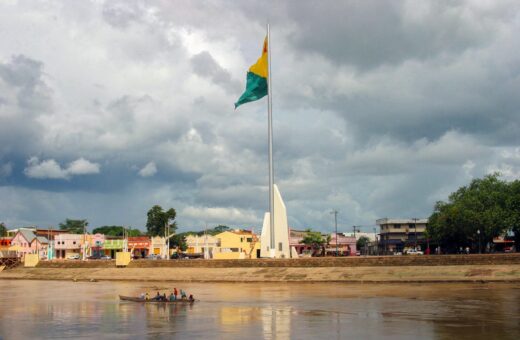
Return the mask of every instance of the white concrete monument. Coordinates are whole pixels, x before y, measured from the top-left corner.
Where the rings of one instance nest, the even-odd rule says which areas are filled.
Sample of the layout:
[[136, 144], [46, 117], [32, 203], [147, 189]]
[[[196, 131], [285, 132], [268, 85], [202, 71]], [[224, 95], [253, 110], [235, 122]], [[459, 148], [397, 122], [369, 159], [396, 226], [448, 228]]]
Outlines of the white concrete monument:
[[261, 257], [272, 258], [290, 258], [291, 254], [289, 243], [289, 232], [287, 218], [286, 208], [276, 184], [273, 185], [274, 191], [274, 235], [275, 245], [274, 249], [271, 249], [270, 244], [271, 240], [270, 213], [266, 212], [264, 216], [263, 226], [261, 234], [261, 251], [260, 253]]

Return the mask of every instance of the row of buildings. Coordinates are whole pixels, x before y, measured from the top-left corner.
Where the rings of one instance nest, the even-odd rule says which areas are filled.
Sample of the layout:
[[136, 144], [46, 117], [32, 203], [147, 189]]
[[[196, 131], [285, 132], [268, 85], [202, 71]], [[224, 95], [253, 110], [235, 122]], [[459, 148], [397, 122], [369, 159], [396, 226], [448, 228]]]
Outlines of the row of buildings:
[[167, 243], [164, 237], [154, 237], [142, 236], [122, 238], [120, 237], [112, 237], [101, 234], [73, 234], [65, 230], [54, 230], [35, 228], [18, 228], [20, 229], [9, 230], [7, 237], [0, 238], [0, 250], [16, 252], [18, 256], [23, 257], [27, 254], [39, 254], [40, 259], [83, 259], [91, 256], [98, 257], [106, 257], [115, 258], [115, 253], [122, 251], [130, 251], [134, 257], [146, 257], [152, 254], [162, 257], [167, 257]]
[[[167, 258], [173, 251], [168, 249], [167, 240], [163, 237], [155, 237], [141, 236], [124, 238], [107, 236], [102, 234], [72, 234], [64, 230], [54, 230], [35, 228], [21, 228], [8, 231], [8, 236], [0, 239], [0, 250], [8, 250], [15, 251], [21, 257], [28, 253], [39, 254], [40, 259], [59, 259], [86, 258], [91, 256], [115, 258], [115, 254], [120, 251], [126, 251], [131, 252], [134, 258], [145, 258], [151, 255], [162, 258]], [[424, 219], [385, 219], [376, 220], [379, 227], [379, 234], [374, 227], [374, 233], [356, 231], [356, 226], [353, 233], [334, 233], [327, 235], [323, 234], [323, 239], [327, 240], [318, 251], [320, 255], [354, 256], [360, 254], [390, 254], [403, 251], [407, 248], [414, 248], [425, 249], [429, 247], [428, 240], [424, 237], [428, 220]], [[233, 259], [260, 258], [260, 238], [253, 231], [245, 230], [228, 230], [216, 235], [190, 235], [186, 237], [187, 249], [185, 253], [190, 256], [197, 256], [209, 259]], [[292, 257], [309, 256], [317, 251], [310, 246], [302, 243], [307, 231], [290, 229], [289, 242]], [[364, 237], [368, 240], [362, 249], [357, 249], [356, 244], [360, 237]]]

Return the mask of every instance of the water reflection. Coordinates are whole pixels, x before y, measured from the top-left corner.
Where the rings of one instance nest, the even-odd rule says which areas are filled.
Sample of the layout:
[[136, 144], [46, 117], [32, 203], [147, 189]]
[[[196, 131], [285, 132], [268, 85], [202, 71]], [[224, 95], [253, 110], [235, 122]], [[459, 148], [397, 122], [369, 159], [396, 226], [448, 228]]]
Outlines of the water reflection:
[[7, 339], [42, 338], [72, 338], [77, 336], [103, 338], [165, 338], [270, 339], [328, 338], [333, 339], [358, 338], [421, 339], [485, 338], [515, 339], [520, 336], [520, 285], [509, 284], [469, 285], [322, 285], [219, 284], [188, 284], [180, 285], [201, 300], [194, 304], [145, 304], [118, 301], [117, 295], [137, 295], [143, 291], [154, 292], [158, 290], [168, 292], [174, 288], [172, 284], [150, 285], [139, 283], [115, 283], [109, 282], [87, 283], [29, 281], [0, 281], [0, 338]]

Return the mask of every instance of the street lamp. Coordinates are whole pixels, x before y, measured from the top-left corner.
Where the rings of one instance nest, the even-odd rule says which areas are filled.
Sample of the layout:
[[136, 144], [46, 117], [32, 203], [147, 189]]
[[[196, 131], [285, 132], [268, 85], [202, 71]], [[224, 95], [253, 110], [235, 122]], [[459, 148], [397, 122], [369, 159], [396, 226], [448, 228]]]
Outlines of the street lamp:
[[478, 229], [477, 232], [478, 236], [478, 240], [479, 254], [481, 254], [481, 244], [480, 233], [480, 229]]

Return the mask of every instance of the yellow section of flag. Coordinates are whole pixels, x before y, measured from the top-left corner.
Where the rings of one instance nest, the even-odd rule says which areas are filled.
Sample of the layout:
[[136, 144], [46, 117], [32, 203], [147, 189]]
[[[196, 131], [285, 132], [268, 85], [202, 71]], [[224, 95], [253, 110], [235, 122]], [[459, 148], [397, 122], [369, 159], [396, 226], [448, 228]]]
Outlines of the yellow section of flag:
[[263, 78], [267, 78], [268, 74], [268, 55], [267, 36], [264, 41], [264, 47], [263, 45], [262, 55], [255, 64], [250, 67], [249, 71]]

